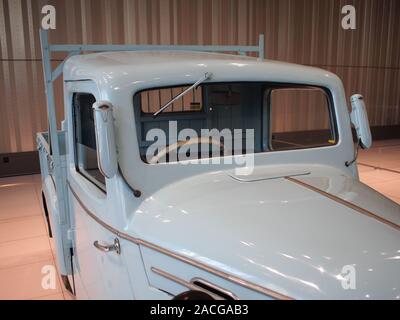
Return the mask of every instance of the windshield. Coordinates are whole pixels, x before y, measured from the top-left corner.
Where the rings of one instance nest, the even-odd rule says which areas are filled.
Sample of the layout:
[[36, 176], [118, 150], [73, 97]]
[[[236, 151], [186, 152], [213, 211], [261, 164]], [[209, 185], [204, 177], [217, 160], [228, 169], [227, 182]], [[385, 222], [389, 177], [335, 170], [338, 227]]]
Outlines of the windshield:
[[141, 158], [147, 163], [161, 163], [195, 159], [200, 159], [244, 154], [330, 146], [336, 143], [337, 139], [333, 115], [332, 104], [327, 91], [322, 88], [296, 85], [246, 82], [236, 83], [204, 83], [190, 90], [172, 103], [161, 113], [154, 117], [155, 113], [181, 93], [189, 89], [191, 85], [147, 89], [134, 95], [134, 103], [137, 134]]

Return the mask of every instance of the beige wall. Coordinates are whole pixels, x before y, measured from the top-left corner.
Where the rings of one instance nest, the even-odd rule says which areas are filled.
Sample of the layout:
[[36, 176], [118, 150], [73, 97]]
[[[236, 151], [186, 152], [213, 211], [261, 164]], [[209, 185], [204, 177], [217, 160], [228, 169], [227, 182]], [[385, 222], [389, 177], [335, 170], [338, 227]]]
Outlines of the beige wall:
[[[0, 0], [0, 153], [35, 150], [34, 133], [46, 128], [46, 118], [38, 33], [42, 6], [47, 3], [55, 5], [57, 12], [57, 29], [51, 32], [51, 43], [122, 43], [145, 44], [256, 44], [259, 32], [265, 34], [267, 58], [275, 59], [323, 67], [338, 74], [343, 79], [347, 94], [358, 92], [364, 93], [367, 102], [371, 125], [385, 125], [400, 124], [400, 1], [396, 0], [267, 0], [263, 1], [243, 0], [155, 0], [151, 1], [141, 0], [67, 0], [44, 1], [38, 0]], [[340, 25], [340, 8], [346, 4], [354, 4], [357, 10], [357, 30], [345, 32]], [[61, 81], [57, 82], [57, 93], [61, 95]], [[61, 119], [62, 107], [60, 102], [58, 115]]]

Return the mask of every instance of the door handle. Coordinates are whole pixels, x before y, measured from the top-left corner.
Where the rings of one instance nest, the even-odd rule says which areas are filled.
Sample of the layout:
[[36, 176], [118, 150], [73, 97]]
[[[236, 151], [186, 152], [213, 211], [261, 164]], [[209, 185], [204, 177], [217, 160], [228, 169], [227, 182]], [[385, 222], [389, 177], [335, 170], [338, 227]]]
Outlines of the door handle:
[[118, 238], [114, 238], [114, 243], [110, 245], [104, 245], [99, 243], [99, 241], [94, 241], [93, 245], [99, 250], [103, 252], [109, 252], [114, 251], [118, 254], [121, 254], [121, 247]]

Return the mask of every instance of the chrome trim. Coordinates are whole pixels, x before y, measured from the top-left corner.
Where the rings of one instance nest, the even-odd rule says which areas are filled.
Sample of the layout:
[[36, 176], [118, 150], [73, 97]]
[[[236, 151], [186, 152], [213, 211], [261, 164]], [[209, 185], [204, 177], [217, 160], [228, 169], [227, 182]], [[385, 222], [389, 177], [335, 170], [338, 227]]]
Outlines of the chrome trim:
[[102, 226], [120, 238], [127, 240], [136, 244], [141, 245], [159, 252], [178, 260], [196, 267], [220, 277], [231, 282], [249, 289], [260, 293], [276, 299], [287, 300], [293, 300], [293, 298], [251, 282], [248, 281], [209, 266], [203, 263], [181, 255], [163, 248], [157, 245], [129, 235], [118, 230], [109, 225], [100, 219], [86, 207], [73, 189], [69, 181], [67, 180], [68, 187], [78, 202], [90, 217]]
[[302, 176], [311, 174], [311, 172], [309, 171], [303, 171], [301, 172], [296, 172], [292, 173], [280, 174], [272, 175], [268, 177], [263, 177], [251, 179], [245, 180], [247, 179], [240, 178], [236, 176], [229, 174], [229, 177], [239, 182], [247, 183], [264, 181], [285, 178], [288, 176]]
[[400, 232], [400, 225], [397, 224], [379, 216], [359, 206], [341, 198], [329, 193], [324, 191], [309, 184], [294, 178], [290, 177], [285, 177], [285, 179], [292, 182], [302, 186], [308, 189], [318, 193], [324, 196], [353, 210], [359, 213], [374, 219], [391, 227]]
[[155, 267], [151, 267], [151, 271], [167, 279], [177, 283], [189, 289], [203, 292], [211, 296], [213, 299], [218, 300], [226, 300], [221, 297], [207, 290], [197, 286], [195, 284], [188, 282], [187, 281], [177, 277], [167, 272], [162, 270]]
[[[226, 295], [230, 297], [234, 300], [239, 300], [239, 298], [233, 293], [232, 292], [217, 285], [201, 278], [199, 277], [194, 277], [196, 278], [192, 278], [190, 282], [191, 283], [195, 286], [198, 286], [193, 282], [198, 282], [202, 283], [207, 286]], [[207, 290], [203, 288], [203, 289], [207, 291]]]

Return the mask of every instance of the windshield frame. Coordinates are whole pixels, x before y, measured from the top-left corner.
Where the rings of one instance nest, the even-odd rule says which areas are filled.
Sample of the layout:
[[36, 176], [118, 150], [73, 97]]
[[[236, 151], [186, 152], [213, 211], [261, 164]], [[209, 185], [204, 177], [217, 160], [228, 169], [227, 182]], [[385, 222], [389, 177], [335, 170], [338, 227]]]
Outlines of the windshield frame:
[[[285, 150], [275, 150], [271, 148], [271, 120], [269, 116], [268, 121], [268, 150], [257, 152], [253, 152], [254, 155], [258, 155], [272, 153], [280, 153], [298, 151], [304, 151], [312, 149], [327, 148], [335, 147], [340, 143], [339, 126], [337, 119], [336, 110], [332, 91], [327, 87], [322, 85], [293, 82], [259, 81], [214, 81], [210, 80], [202, 83], [197, 87], [203, 87], [212, 85], [249, 84], [263, 85], [263, 100], [268, 88], [270, 92], [274, 89], [291, 89], [302, 88], [319, 89], [323, 91], [326, 97], [329, 116], [329, 128], [331, 132], [334, 143], [327, 145], [320, 145], [292, 148]], [[132, 98], [136, 127], [136, 131], [141, 130], [140, 123], [138, 116], [153, 118], [152, 112], [143, 112], [139, 106], [135, 102], [135, 98], [143, 92], [152, 90], [185, 87], [193, 86], [193, 83], [175, 83], [170, 85], [146, 87], [134, 92]], [[170, 111], [166, 110], [156, 116], [161, 119], [169, 116], [172, 114], [189, 115], [205, 113], [204, 105], [201, 110], [192, 112], [188, 111]], [[157, 165], [163, 165], [178, 164], [187, 161], [168, 161], [154, 164], [146, 162], [140, 155], [139, 139], [137, 135], [138, 145], [138, 150], [139, 158], [144, 164], [152, 166]], [[188, 163], [201, 163], [202, 161], [211, 160], [216, 157], [204, 157], [197, 159], [189, 160]], [[216, 156], [221, 159], [228, 158], [232, 158], [238, 155], [233, 154], [229, 155]], [[262, 131], [267, 126], [262, 126]]]

